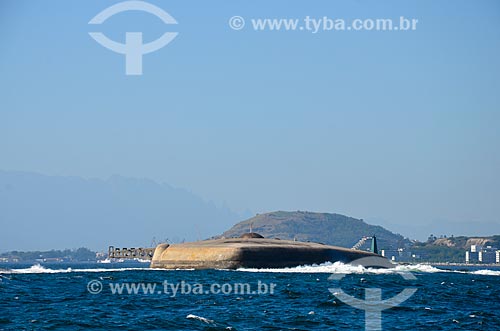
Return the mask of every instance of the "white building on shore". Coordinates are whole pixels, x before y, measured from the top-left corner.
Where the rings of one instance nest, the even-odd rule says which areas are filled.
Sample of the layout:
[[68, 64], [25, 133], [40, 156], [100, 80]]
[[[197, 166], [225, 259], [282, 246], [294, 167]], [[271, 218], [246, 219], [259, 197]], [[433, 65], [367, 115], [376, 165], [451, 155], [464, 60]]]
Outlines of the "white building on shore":
[[476, 245], [471, 245], [470, 250], [466, 251], [465, 257], [466, 263], [480, 263], [489, 264], [500, 263], [500, 250], [491, 246], [484, 247]]

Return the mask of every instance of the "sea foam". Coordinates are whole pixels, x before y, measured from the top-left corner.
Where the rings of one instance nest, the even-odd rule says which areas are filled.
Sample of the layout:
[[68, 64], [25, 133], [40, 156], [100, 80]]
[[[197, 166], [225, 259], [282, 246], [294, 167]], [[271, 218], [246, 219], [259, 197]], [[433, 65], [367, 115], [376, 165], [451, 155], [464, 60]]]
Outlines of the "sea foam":
[[397, 265], [393, 268], [388, 269], [378, 268], [366, 268], [362, 266], [355, 266], [338, 262], [326, 262], [328, 263], [301, 266], [288, 268], [261, 269], [253, 268], [241, 268], [237, 271], [248, 272], [286, 273], [318, 273], [341, 274], [391, 274], [405, 272], [430, 273], [464, 273], [480, 275], [500, 276], [500, 271], [489, 270], [467, 271], [469, 272], [440, 269], [430, 265], [424, 264], [419, 264]]
[[195, 319], [203, 322], [209, 324], [213, 324], [214, 322], [214, 321], [203, 317], [192, 314], [190, 314], [185, 317], [188, 319]]
[[[491, 276], [500, 276], [500, 270], [490, 270], [486, 269], [480, 270], [470, 271], [448, 270], [440, 269], [430, 265], [424, 264], [397, 265], [393, 268], [389, 269], [375, 268], [366, 268], [362, 266], [355, 266], [338, 262], [329, 262], [317, 265], [315, 264], [288, 268], [261, 269], [253, 268], [240, 268], [236, 270], [242, 272], [267, 273], [318, 273], [341, 274], [391, 274], [405, 272], [432, 273], [460, 273]], [[35, 264], [28, 268], [12, 269], [0, 269], [0, 274], [46, 274], [69, 273], [99, 273], [112, 272], [135, 271], [145, 271], [168, 272], [178, 271], [181, 269], [172, 270], [157, 268], [130, 267], [124, 268], [77, 268], [53, 269], [45, 267], [39, 264]], [[182, 271], [196, 271], [193, 269], [186, 270], [182, 269]]]
[[500, 276], [500, 271], [489, 270], [485, 269], [486, 270], [479, 270], [471, 272], [472, 274], [479, 275], [496, 276]]
[[103, 272], [115, 272], [137, 270], [160, 270], [162, 269], [140, 268], [90, 268], [76, 269], [72, 268], [60, 269], [53, 269], [44, 267], [39, 264], [36, 264], [28, 268], [2, 270], [0, 270], [0, 274], [45, 274], [68, 273], [75, 273], [96, 272], [94, 273]]

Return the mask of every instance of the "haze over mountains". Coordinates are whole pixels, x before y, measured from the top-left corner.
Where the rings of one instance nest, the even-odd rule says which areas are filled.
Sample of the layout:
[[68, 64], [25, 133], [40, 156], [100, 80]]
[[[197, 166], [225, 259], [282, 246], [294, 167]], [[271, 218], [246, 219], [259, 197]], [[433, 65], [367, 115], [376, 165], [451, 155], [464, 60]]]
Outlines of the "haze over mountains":
[[[438, 222], [427, 227], [421, 224], [387, 223], [382, 220], [369, 220], [368, 224], [358, 219], [336, 214], [305, 212], [276, 212], [261, 214], [249, 219], [254, 213], [237, 214], [226, 207], [220, 207], [188, 191], [150, 180], [113, 176], [108, 179], [87, 179], [80, 177], [49, 176], [28, 172], [0, 171], [0, 252], [15, 250], [43, 250], [85, 247], [95, 250], [104, 250], [110, 245], [127, 247], [136, 246], [150, 246], [154, 236], [158, 242], [167, 239], [171, 242], [190, 241], [208, 238], [222, 233], [226, 236], [235, 236], [248, 231], [250, 223], [254, 224], [255, 230], [267, 237], [317, 241], [346, 247], [350, 247], [363, 236], [377, 235], [382, 244], [395, 245], [403, 237], [392, 232], [398, 232], [406, 237], [425, 241], [429, 234], [484, 236], [500, 233], [500, 225], [474, 222], [460, 226], [460, 232], [452, 223]], [[378, 224], [384, 227], [369, 224]]]
[[222, 232], [247, 215], [239, 215], [226, 208], [218, 207], [187, 191], [145, 179], [136, 179], [114, 176], [106, 180], [71, 177], [47, 176], [33, 173], [0, 171], [0, 251], [17, 250], [38, 250], [87, 247], [96, 250], [106, 249], [107, 245], [124, 246], [150, 246], [154, 235], [157, 240], [181, 241], [202, 239]]

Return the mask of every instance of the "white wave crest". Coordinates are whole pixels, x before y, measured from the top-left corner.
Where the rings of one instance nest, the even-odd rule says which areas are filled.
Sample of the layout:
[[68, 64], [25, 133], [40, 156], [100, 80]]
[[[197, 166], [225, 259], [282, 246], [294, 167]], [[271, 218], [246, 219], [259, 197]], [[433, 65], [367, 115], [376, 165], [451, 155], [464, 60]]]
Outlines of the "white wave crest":
[[[248, 268], [241, 268], [236, 270], [243, 272], [268, 273], [318, 273], [341, 274], [391, 274], [405, 272], [436, 273], [461, 273], [477, 275], [496, 276], [500, 276], [500, 270], [491, 270], [485, 269], [472, 271], [446, 270], [437, 268], [427, 264], [405, 265], [397, 265], [393, 268], [388, 269], [372, 268], [366, 268], [362, 266], [355, 266], [338, 262], [329, 262], [318, 265], [307, 265], [289, 268], [264, 269]], [[0, 269], [0, 274], [46, 274], [69, 273], [102, 273], [109, 272], [140, 271], [173, 272], [178, 270], [173, 270], [157, 268], [81, 268], [52, 269], [44, 267], [39, 264], [36, 264], [28, 268], [12, 269]], [[194, 269], [182, 269], [182, 271], [194, 271]]]
[[203, 322], [209, 324], [213, 324], [214, 322], [214, 321], [203, 317], [192, 314], [190, 314], [185, 317], [188, 319], [195, 319]]
[[496, 276], [500, 276], [500, 271], [496, 270], [498, 271], [483, 269], [485, 270], [479, 270], [471, 272], [472, 274], [479, 275]]
[[289, 268], [263, 269], [247, 268], [241, 268], [237, 271], [250, 272], [263, 272], [286, 273], [318, 273], [341, 274], [390, 274], [404, 272], [420, 272], [427, 273], [448, 272], [450, 271], [439, 269], [429, 265], [420, 264], [412, 265], [397, 265], [393, 268], [388, 269], [378, 268], [366, 268], [362, 266], [356, 266], [339, 262], [329, 262], [318, 265], [314, 264]]
[[52, 269], [44, 267], [39, 264], [36, 264], [28, 268], [14, 269], [4, 270], [0, 270], [0, 274], [45, 274], [66, 273], [70, 273], [99, 272], [115, 272], [137, 270], [163, 270], [161, 269], [139, 268], [93, 268], [75, 269], [71, 268], [63, 269]]

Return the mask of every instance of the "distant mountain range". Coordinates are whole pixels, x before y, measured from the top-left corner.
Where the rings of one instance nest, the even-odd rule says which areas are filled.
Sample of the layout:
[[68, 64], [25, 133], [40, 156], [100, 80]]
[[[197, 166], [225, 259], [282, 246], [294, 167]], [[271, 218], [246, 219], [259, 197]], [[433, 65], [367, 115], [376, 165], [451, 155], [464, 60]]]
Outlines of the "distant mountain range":
[[277, 211], [258, 215], [235, 225], [218, 237], [237, 237], [251, 230], [269, 238], [278, 238], [282, 239], [318, 242], [345, 247], [351, 247], [357, 243], [362, 237], [375, 235], [378, 240], [378, 245], [380, 249], [398, 248], [406, 240], [401, 235], [392, 233], [380, 226], [370, 225], [366, 223], [362, 220], [338, 214], [306, 212], [304, 211], [288, 212], [284, 211]]
[[0, 251], [19, 250], [42, 250], [85, 247], [95, 250], [104, 250], [109, 245], [131, 247], [150, 246], [154, 235], [159, 242], [168, 239], [174, 242], [203, 239], [223, 231], [244, 217], [226, 208], [220, 208], [190, 192], [146, 179], [139, 179], [114, 176], [106, 180], [75, 177], [49, 176], [24, 172], [0, 171]]
[[[108, 179], [87, 179], [79, 177], [48, 176], [34, 173], [7, 171], [0, 171], [0, 252], [16, 250], [43, 250], [85, 247], [98, 251], [107, 249], [107, 245], [127, 247], [151, 246], [153, 237], [158, 241], [178, 242], [200, 240], [215, 236], [236, 237], [252, 229], [265, 237], [318, 242], [352, 248], [363, 236], [377, 235], [380, 250], [401, 247], [409, 240], [380, 226], [371, 225], [362, 220], [338, 214], [299, 211], [293, 212], [279, 211], [261, 214], [236, 224], [240, 220], [250, 216], [238, 214], [225, 207], [219, 207], [186, 190], [155, 182], [151, 180], [113, 176]], [[436, 245], [463, 247], [461, 236], [452, 241], [437, 241]]]

